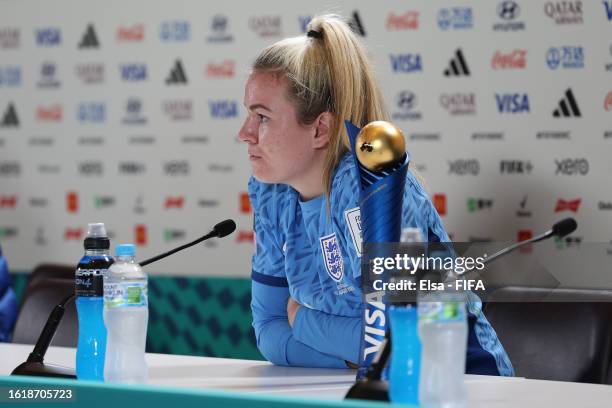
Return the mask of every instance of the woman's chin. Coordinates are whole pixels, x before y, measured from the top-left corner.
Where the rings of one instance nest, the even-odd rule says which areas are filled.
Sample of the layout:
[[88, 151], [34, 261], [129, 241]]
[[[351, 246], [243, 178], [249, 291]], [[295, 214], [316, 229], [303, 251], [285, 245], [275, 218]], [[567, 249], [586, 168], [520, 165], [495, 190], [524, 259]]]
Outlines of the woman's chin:
[[274, 184], [279, 182], [276, 177], [272, 177], [274, 176], [268, 171], [264, 171], [263, 169], [257, 168], [257, 166], [253, 166], [252, 171], [252, 173], [256, 180], [263, 183]]

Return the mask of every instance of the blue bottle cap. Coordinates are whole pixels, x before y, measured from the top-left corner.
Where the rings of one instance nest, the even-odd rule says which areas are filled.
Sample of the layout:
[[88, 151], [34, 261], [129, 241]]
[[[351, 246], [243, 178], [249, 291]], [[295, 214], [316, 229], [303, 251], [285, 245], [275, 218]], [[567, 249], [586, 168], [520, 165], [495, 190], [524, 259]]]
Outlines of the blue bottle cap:
[[116, 256], [135, 256], [135, 245], [133, 244], [120, 244], [116, 246]]

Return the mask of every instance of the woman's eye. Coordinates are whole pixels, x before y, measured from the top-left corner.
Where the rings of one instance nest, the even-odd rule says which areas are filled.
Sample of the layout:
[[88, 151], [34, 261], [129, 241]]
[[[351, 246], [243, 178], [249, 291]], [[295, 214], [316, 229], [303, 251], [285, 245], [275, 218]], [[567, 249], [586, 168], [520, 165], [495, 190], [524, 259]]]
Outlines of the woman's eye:
[[269, 118], [261, 114], [257, 114], [257, 115], [259, 119], [260, 123], [265, 123], [267, 122]]

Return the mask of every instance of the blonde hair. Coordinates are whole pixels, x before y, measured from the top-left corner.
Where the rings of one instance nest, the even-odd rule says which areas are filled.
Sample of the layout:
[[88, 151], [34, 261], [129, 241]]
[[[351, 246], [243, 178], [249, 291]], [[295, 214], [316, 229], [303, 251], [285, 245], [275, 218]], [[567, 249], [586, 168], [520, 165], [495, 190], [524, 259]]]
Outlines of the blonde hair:
[[333, 175], [340, 160], [348, 150], [342, 140], [347, 137], [343, 120], [349, 120], [354, 124], [361, 127], [372, 121], [379, 120], [388, 120], [388, 114], [372, 68], [368, 60], [365, 50], [351, 29], [338, 15], [322, 15], [312, 19], [307, 28], [308, 35], [284, 39], [265, 48], [256, 59], [252, 67], [254, 71], [262, 71], [284, 75], [288, 81], [289, 97], [295, 104], [299, 124], [311, 124], [322, 112], [329, 111], [335, 119], [330, 127], [330, 143], [325, 160], [323, 182], [326, 196], [329, 200]]

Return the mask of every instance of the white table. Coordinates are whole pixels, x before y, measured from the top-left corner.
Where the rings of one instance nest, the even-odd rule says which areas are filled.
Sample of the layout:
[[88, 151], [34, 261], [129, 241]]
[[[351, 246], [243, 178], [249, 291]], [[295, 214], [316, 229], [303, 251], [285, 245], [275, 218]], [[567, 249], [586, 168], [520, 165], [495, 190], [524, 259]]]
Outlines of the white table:
[[[155, 354], [147, 353], [146, 358], [149, 369], [149, 384], [156, 384], [168, 386], [212, 389], [297, 397], [340, 400], [353, 383], [356, 371], [352, 370], [294, 368], [274, 366], [267, 362], [246, 360]], [[612, 407], [612, 386], [498, 377], [466, 375], [466, 381], [468, 392], [468, 407], [570, 407], [574, 408], [593, 407]], [[28, 345], [0, 343], [0, 375], [9, 375], [13, 368], [25, 361], [34, 346]], [[45, 362], [74, 367], [75, 357], [75, 348], [50, 347], [45, 358]]]

